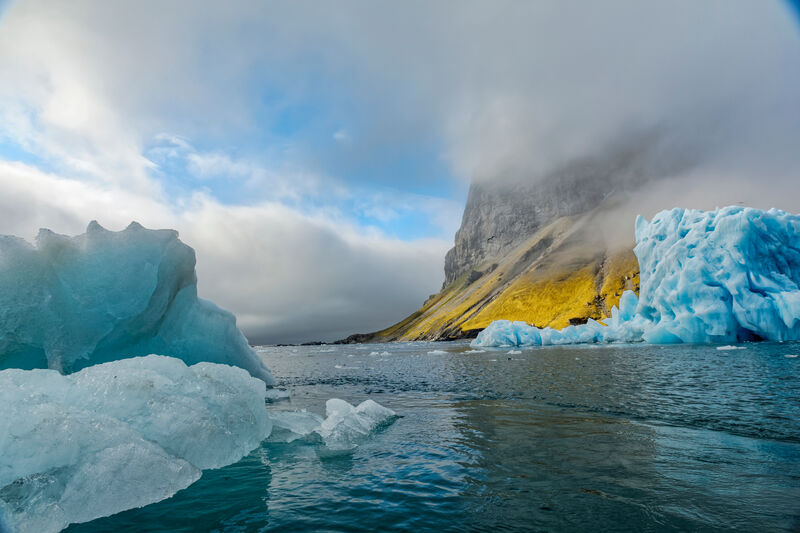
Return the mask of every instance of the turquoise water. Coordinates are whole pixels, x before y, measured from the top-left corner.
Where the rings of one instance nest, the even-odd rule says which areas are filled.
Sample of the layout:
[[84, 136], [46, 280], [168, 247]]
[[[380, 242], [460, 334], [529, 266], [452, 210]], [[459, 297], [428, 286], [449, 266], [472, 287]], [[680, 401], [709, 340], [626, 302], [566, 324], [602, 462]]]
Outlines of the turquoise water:
[[334, 396], [355, 403], [370, 397], [403, 416], [346, 457], [320, 459], [311, 444], [266, 444], [235, 465], [205, 473], [200, 481], [170, 499], [67, 529], [72, 533], [110, 531], [588, 531], [800, 531], [800, 356], [800, 344], [747, 344], [745, 349], [727, 350], [698, 346], [598, 346], [537, 348], [510, 354], [508, 349], [473, 353], [465, 342], [258, 348], [280, 385], [291, 391], [291, 400], [271, 405], [270, 409], [306, 409], [324, 414], [324, 401]]

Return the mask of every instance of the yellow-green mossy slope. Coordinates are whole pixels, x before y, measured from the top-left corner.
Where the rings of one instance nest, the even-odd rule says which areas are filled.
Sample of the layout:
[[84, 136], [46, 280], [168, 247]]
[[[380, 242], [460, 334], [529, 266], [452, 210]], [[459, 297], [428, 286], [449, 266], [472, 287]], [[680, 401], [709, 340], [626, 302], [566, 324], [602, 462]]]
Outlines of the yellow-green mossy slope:
[[459, 338], [473, 335], [497, 319], [520, 320], [539, 327], [562, 328], [570, 324], [584, 323], [588, 318], [599, 319], [609, 316], [612, 306], [616, 306], [623, 291], [629, 289], [638, 292], [639, 284], [638, 263], [632, 251], [632, 246], [609, 248], [604, 239], [592, 234], [598, 223], [592, 213], [575, 217], [563, 217], [546, 226], [504, 256], [487, 260], [455, 280], [438, 294], [433, 296], [416, 312], [402, 321], [384, 330], [371, 334], [358, 336], [358, 341], [433, 340]]

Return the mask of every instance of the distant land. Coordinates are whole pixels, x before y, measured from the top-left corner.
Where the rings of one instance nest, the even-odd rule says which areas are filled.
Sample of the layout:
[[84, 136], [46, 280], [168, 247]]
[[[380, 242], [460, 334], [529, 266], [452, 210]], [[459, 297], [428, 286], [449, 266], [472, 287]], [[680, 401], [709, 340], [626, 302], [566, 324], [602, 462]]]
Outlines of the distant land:
[[[638, 263], [633, 253], [633, 219], [615, 215], [631, 193], [647, 183], [682, 169], [689, 161], [663, 165], [652, 154], [658, 144], [658, 135], [646, 135], [633, 142], [620, 144], [606, 155], [575, 161], [540, 178], [472, 183], [460, 228], [456, 234], [455, 245], [446, 255], [444, 269], [445, 279], [441, 292], [430, 296], [420, 309], [398, 323], [377, 332], [355, 334], [336, 342], [346, 343], [430, 340], [450, 340], [473, 337], [496, 319], [520, 320], [536, 326], [559, 328], [609, 316], [624, 290], [639, 290]], [[629, 239], [605, 239], [601, 227], [612, 222], [630, 225]], [[624, 227], [618, 234], [629, 235]]]

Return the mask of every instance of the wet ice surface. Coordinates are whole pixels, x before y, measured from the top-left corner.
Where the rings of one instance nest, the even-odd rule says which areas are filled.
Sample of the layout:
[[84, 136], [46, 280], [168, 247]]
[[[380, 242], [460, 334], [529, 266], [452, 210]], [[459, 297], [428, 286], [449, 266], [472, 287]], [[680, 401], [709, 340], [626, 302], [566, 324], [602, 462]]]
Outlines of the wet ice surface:
[[507, 355], [508, 349], [471, 350], [465, 342], [375, 345], [262, 348], [261, 355], [291, 399], [269, 404], [271, 413], [306, 410], [309, 427], [323, 420], [326, 400], [340, 397], [354, 406], [370, 398], [401, 416], [342, 456], [319, 457], [319, 437], [299, 438], [290, 443], [267, 442], [240, 463], [205, 473], [199, 481], [167, 501], [73, 527], [68, 531], [336, 531], [411, 530], [416, 531], [579, 530], [591, 523], [596, 530], [647, 531], [797, 530], [800, 521], [800, 359], [786, 356], [800, 353], [800, 344], [748, 343], [743, 350], [718, 351], [714, 346], [596, 346], [520, 349], [521, 354]]

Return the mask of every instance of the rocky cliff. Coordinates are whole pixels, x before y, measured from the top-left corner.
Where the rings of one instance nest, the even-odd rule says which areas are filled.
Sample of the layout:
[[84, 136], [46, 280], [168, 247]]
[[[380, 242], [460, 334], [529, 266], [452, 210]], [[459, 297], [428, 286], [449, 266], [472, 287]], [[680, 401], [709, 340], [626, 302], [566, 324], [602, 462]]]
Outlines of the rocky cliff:
[[[421, 309], [397, 324], [379, 332], [351, 336], [350, 342], [450, 339], [473, 335], [496, 319], [522, 320], [539, 327], [561, 327], [607, 316], [624, 289], [638, 290], [638, 264], [632, 252], [632, 229], [630, 242], [609, 244], [597, 229], [606, 224], [627, 193], [654, 179], [669, 175], [685, 166], [686, 159], [663, 157], [663, 145], [657, 136], [643, 135], [633, 141], [615, 146], [600, 157], [589, 157], [571, 162], [535, 179], [510, 179], [472, 184], [460, 228], [456, 234], [455, 244], [445, 257], [445, 278], [442, 291], [428, 299]], [[632, 220], [619, 220], [619, 224], [633, 224]]]

